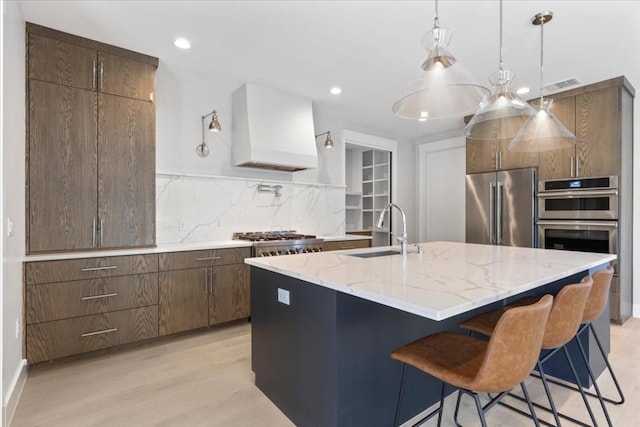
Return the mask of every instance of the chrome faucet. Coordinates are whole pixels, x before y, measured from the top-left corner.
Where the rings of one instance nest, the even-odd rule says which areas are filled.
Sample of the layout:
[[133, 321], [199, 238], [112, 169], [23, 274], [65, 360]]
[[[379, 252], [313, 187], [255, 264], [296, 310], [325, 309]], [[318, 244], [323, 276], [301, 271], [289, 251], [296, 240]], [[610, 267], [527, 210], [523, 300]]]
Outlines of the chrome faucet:
[[393, 203], [388, 203], [383, 209], [380, 214], [378, 221], [376, 225], [377, 228], [382, 228], [384, 224], [384, 215], [386, 211], [393, 207], [397, 208], [400, 212], [402, 216], [403, 226], [403, 230], [400, 238], [392, 234], [397, 241], [401, 243], [401, 255], [406, 256], [408, 252], [407, 231], [407, 227], [406, 216], [402, 208], [400, 208], [397, 204]]

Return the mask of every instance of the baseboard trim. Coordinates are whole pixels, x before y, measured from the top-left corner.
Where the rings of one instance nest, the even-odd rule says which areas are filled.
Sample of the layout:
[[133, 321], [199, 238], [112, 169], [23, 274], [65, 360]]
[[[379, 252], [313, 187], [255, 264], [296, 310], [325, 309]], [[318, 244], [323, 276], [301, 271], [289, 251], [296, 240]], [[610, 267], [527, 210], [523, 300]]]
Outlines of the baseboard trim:
[[633, 317], [640, 318], [640, 304], [634, 304], [633, 307], [632, 313]]
[[22, 359], [15, 373], [11, 383], [5, 400], [3, 403], [3, 411], [4, 415], [3, 426], [8, 427], [10, 425], [16, 409], [28, 375], [27, 364], [26, 359]]

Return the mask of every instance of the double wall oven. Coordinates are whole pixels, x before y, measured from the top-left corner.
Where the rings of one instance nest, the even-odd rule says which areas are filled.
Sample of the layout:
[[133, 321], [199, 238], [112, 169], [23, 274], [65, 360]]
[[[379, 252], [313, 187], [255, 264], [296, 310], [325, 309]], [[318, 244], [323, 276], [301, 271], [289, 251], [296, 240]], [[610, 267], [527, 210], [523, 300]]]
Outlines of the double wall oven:
[[[540, 248], [619, 254], [619, 185], [617, 176], [541, 181], [538, 185], [538, 244]], [[613, 264], [616, 270], [611, 288], [617, 289], [619, 280], [618, 263], [616, 259]]]

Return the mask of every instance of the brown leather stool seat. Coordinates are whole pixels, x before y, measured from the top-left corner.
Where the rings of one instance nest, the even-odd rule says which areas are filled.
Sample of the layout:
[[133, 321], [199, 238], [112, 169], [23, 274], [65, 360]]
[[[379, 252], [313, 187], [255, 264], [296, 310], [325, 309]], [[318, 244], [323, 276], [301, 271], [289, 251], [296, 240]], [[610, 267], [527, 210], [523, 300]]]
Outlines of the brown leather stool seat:
[[[528, 394], [522, 380], [528, 376], [538, 360], [545, 328], [553, 300], [553, 296], [547, 295], [535, 304], [506, 310], [495, 325], [493, 336], [487, 341], [446, 331], [422, 338], [400, 348], [391, 353], [392, 358], [404, 363], [395, 421], [397, 426], [407, 365], [410, 365], [443, 381], [440, 406], [421, 420], [416, 425], [428, 420], [437, 413], [440, 426], [445, 393], [444, 392], [445, 382], [456, 387], [462, 392], [469, 394], [474, 398], [482, 425], [486, 426], [484, 413], [498, 401], [505, 393], [520, 383], [527, 398]], [[477, 392], [502, 393], [483, 408], [480, 403]], [[457, 419], [460, 399], [459, 393], [455, 414]], [[535, 413], [530, 405], [531, 414], [535, 419]]]
[[[542, 350], [551, 350], [537, 362], [537, 368], [547, 395], [556, 424], [560, 425], [560, 417], [569, 418], [557, 412], [554, 402], [549, 389], [542, 365], [556, 352], [562, 349], [575, 381], [579, 384], [578, 376], [566, 346], [575, 336], [580, 326], [587, 300], [592, 288], [593, 280], [587, 275], [580, 283], [567, 285], [562, 288], [555, 298], [548, 320], [542, 344]], [[496, 333], [497, 320], [505, 310], [501, 309], [481, 314], [460, 324], [461, 328], [491, 337]], [[530, 304], [540, 297], [527, 297], [510, 304], [507, 309], [525, 304]], [[581, 389], [581, 395], [594, 426], [597, 424], [585, 394]], [[578, 421], [579, 424], [585, 424]]]

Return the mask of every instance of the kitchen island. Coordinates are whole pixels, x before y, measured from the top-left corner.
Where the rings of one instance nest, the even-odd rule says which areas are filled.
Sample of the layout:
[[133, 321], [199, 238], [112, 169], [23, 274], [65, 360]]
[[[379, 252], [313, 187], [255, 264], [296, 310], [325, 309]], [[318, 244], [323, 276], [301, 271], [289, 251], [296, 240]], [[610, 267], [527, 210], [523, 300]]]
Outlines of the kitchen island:
[[[616, 255], [559, 251], [445, 242], [422, 243], [423, 254], [415, 246], [406, 258], [399, 255], [396, 248], [377, 248], [265, 258], [252, 258], [245, 261], [252, 266], [251, 292], [252, 318], [252, 366], [257, 386], [298, 426], [392, 426], [400, 381], [401, 365], [389, 358], [391, 351], [417, 338], [445, 330], [456, 330], [460, 322], [483, 311], [502, 306], [517, 296], [557, 293], [563, 285], [580, 281], [586, 275], [603, 268], [614, 259]], [[439, 399], [439, 383], [434, 378], [409, 369], [401, 416], [403, 422]], [[607, 346], [609, 334], [607, 310], [596, 325]]]

